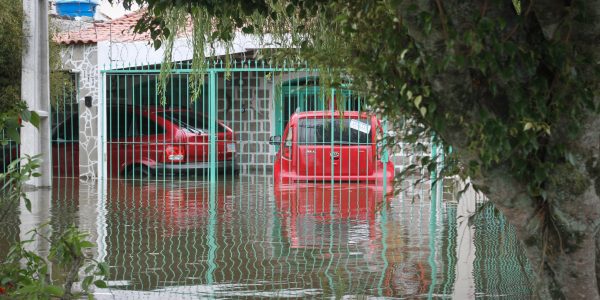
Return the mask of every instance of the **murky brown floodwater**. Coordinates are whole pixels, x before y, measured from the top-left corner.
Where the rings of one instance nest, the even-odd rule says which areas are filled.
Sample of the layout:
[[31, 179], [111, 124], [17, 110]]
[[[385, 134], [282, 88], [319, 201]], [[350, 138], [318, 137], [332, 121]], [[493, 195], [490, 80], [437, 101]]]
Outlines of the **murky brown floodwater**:
[[[274, 189], [268, 177], [241, 177], [218, 181], [213, 187], [208, 182], [155, 182], [107, 181], [104, 188], [71, 180], [56, 181], [52, 191], [30, 192], [35, 211], [30, 214], [17, 207], [0, 233], [0, 255], [5, 255], [9, 244], [23, 237], [26, 230], [50, 219], [52, 231], [58, 231], [73, 223], [90, 232], [92, 240], [97, 243], [97, 258], [111, 265], [109, 289], [96, 289], [95, 297], [105, 299], [289, 298], [351, 297], [446, 298], [466, 299], [474, 297], [516, 299], [529, 298], [531, 291], [531, 271], [512, 229], [489, 205], [444, 202], [431, 205], [428, 190], [412, 190], [393, 197], [384, 197], [381, 189], [353, 184], [305, 184]], [[47, 251], [48, 245], [37, 243], [38, 251]], [[464, 220], [479, 208], [470, 222]]]

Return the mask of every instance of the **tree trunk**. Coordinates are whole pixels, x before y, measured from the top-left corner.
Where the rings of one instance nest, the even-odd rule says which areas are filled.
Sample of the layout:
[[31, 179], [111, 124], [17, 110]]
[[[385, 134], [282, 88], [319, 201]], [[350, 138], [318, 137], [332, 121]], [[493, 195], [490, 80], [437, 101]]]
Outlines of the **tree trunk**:
[[[515, 228], [538, 279], [536, 287], [538, 296], [543, 299], [600, 299], [600, 234], [598, 230], [600, 223], [600, 121], [597, 110], [590, 108], [577, 115], [581, 130], [576, 138], [565, 132], [561, 125], [572, 120], [568, 118], [551, 120], [552, 130], [544, 144], [548, 149], [565, 148], [573, 157], [548, 161], [551, 168], [542, 188], [545, 194], [538, 196], [528, 190], [528, 180], [518, 180], [510, 162], [499, 162], [494, 166], [485, 168], [472, 182], [483, 189], [486, 195], [506, 217]], [[589, 90], [598, 91], [598, 62], [600, 58], [600, 0], [581, 1], [545, 0], [533, 1], [523, 0], [519, 2], [529, 23], [520, 23], [510, 1], [404, 0], [396, 9], [424, 57], [434, 60], [448, 55], [446, 33], [451, 31], [463, 33], [482, 16], [498, 18], [506, 22], [504, 36], [524, 45], [544, 40], [554, 43], [563, 43], [593, 63], [576, 65]], [[450, 66], [428, 79], [439, 116], [446, 114], [461, 116], [462, 123], [455, 126], [448, 124], [433, 129], [455, 148], [465, 166], [480, 160], [478, 149], [470, 149], [467, 125], [480, 123], [481, 110], [502, 120], [510, 119], [506, 114], [510, 107], [497, 109], [497, 105], [508, 104], [508, 98], [488, 99], [491, 94], [485, 85], [471, 84], [474, 80], [465, 68]], [[433, 14], [428, 32], [418, 17], [423, 13]], [[523, 89], [535, 77], [542, 77], [548, 74], [540, 73], [532, 77], [523, 77]], [[600, 100], [597, 92], [592, 102], [598, 105]], [[545, 162], [544, 153], [537, 160]]]
[[[545, 208], [531, 205], [535, 202], [517, 197], [512, 199], [505, 198], [500, 201], [496, 200], [501, 191], [490, 194], [492, 200], [516, 229], [518, 237], [523, 243], [526, 254], [538, 279], [535, 289], [538, 297], [542, 299], [600, 299], [597, 277], [597, 268], [596, 261], [600, 252], [598, 233], [590, 228], [581, 232], [566, 232], [563, 224], [550, 215]], [[567, 206], [581, 211], [579, 217], [590, 218], [598, 216], [598, 209], [585, 209], [583, 205], [575, 201]], [[600, 198], [596, 196], [583, 201], [590, 203], [600, 203]], [[525, 213], [522, 205], [529, 206]], [[505, 190], [504, 194], [511, 194]]]
[[600, 290], [600, 232], [599, 230], [596, 234], [595, 241], [596, 239], [595, 255], [596, 259], [595, 263], [596, 273], [596, 279], [598, 287], [599, 292]]
[[600, 130], [600, 119], [593, 115], [582, 117], [582, 133], [569, 147], [576, 157], [574, 165], [567, 163], [558, 166], [551, 172], [547, 187], [548, 195], [547, 199], [535, 199], [530, 197], [526, 191], [526, 183], [519, 182], [510, 175], [507, 168], [499, 167], [486, 173], [478, 183], [488, 188], [486, 194], [504, 214], [516, 229], [518, 237], [523, 242], [526, 253], [538, 278], [538, 294], [540, 298], [565, 299], [600, 299], [600, 262], [600, 235], [599, 231], [600, 223]]

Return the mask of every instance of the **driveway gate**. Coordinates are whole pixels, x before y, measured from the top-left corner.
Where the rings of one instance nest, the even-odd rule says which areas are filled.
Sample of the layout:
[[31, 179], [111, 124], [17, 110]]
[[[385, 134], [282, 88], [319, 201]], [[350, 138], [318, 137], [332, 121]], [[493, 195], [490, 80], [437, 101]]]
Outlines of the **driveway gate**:
[[[269, 138], [273, 136], [279, 142], [292, 115], [299, 112], [318, 111], [325, 119], [303, 123], [305, 135], [317, 135], [317, 139], [294, 138], [294, 143], [320, 143], [319, 147], [328, 149], [320, 151], [314, 149], [298, 150], [297, 155], [313, 155], [305, 160], [292, 163], [305, 179], [319, 178], [337, 180], [336, 174], [352, 172], [352, 168], [375, 169], [381, 166], [374, 162], [387, 160], [386, 148], [375, 148], [376, 138], [383, 138], [385, 124], [372, 129], [366, 120], [367, 110], [363, 100], [349, 90], [322, 88], [317, 72], [305, 66], [273, 66], [261, 61], [234, 61], [228, 68], [221, 62], [211, 63], [204, 75], [193, 74], [189, 62], [174, 63], [168, 75], [161, 78], [160, 66], [126, 67], [103, 71], [103, 98], [100, 105], [100, 143], [104, 148], [104, 158], [100, 165], [100, 177], [110, 178], [168, 180], [204, 180], [217, 181], [222, 178], [241, 177], [272, 176], [274, 160], [280, 145]], [[352, 157], [348, 151], [337, 151], [335, 138], [341, 137], [347, 143], [366, 143], [373, 147], [365, 147]], [[350, 119], [344, 112], [359, 111], [359, 119], [335, 123], [337, 118]], [[357, 135], [368, 136], [368, 140], [353, 140]], [[324, 164], [331, 164], [331, 170], [323, 172]], [[199, 78], [199, 84], [194, 89], [194, 78]], [[379, 171], [394, 172], [393, 168]], [[319, 118], [315, 114], [308, 119]], [[336, 153], [339, 157], [329, 158]], [[328, 130], [333, 125], [334, 131]]]

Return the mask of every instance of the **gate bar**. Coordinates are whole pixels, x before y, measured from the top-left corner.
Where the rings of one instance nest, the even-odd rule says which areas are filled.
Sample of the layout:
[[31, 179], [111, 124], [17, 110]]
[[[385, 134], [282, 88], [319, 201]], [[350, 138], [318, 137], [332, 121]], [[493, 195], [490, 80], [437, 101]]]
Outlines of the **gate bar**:
[[209, 152], [210, 174], [210, 179], [211, 185], [216, 182], [216, 141], [216, 133], [217, 111], [216, 86], [217, 72], [212, 69], [209, 73], [209, 135]]

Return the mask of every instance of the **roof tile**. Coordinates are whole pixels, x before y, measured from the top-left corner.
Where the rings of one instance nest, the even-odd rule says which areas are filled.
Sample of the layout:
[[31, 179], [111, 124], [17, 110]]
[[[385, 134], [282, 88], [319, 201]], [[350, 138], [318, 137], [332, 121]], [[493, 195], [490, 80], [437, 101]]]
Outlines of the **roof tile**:
[[91, 44], [103, 41], [123, 42], [140, 41], [148, 40], [149, 36], [147, 33], [137, 34], [133, 32], [133, 28], [139, 19], [143, 16], [144, 10], [139, 10], [137, 11], [123, 16], [123, 17], [106, 22], [96, 22], [90, 27], [84, 29], [71, 31], [61, 32], [56, 36], [55, 41], [61, 44]]

